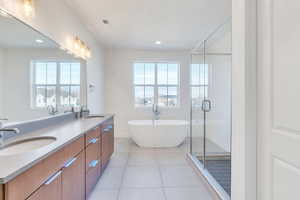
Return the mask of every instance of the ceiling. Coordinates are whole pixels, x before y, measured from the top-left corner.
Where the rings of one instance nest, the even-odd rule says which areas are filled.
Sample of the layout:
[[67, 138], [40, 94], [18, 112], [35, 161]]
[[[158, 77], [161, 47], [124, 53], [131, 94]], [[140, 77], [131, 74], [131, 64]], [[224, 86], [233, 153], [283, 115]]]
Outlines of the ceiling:
[[[47, 38], [38, 32], [34, 30], [28, 26], [13, 18], [9, 17], [4, 17], [0, 15], [0, 48], [58, 48], [57, 44]], [[43, 43], [37, 43], [36, 40], [38, 39], [43, 41]]]
[[[87, 1], [77, 0], [65, 0], [69, 5], [80, 16], [82, 23], [86, 25], [89, 30], [93, 33], [100, 43], [110, 47], [136, 48], [139, 49], [177, 49], [183, 50], [192, 49], [198, 43], [203, 40], [220, 25], [229, 19], [231, 15], [231, 0], [91, 0]], [[108, 25], [102, 23], [103, 18], [109, 20]], [[154, 44], [157, 40], [162, 41], [161, 45]]]

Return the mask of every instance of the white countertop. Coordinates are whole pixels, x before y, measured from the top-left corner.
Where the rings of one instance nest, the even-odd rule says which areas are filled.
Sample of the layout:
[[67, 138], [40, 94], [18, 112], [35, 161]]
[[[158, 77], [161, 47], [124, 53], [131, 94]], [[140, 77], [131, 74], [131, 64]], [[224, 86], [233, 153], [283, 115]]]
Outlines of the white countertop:
[[105, 117], [82, 119], [67, 122], [41, 129], [37, 131], [19, 136], [14, 140], [16, 141], [30, 138], [39, 137], [55, 137], [56, 141], [44, 147], [28, 152], [18, 154], [8, 155], [4, 156], [0, 155], [0, 184], [4, 184], [8, 182], [40, 161], [53, 153], [57, 151], [66, 145], [72, 142], [84, 134], [88, 131], [94, 128], [105, 121], [114, 115], [105, 115]]

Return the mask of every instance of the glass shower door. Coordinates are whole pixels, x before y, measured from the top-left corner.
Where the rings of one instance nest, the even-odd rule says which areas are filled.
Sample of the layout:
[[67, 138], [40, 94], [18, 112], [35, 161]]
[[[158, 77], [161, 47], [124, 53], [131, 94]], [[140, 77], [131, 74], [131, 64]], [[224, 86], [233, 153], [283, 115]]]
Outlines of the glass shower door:
[[206, 124], [205, 129], [205, 167], [214, 178], [222, 187], [229, 196], [231, 192], [231, 24], [229, 23], [223, 26], [206, 40], [205, 57], [205, 62], [208, 67], [209, 81], [208, 93], [206, 94], [205, 99], [208, 105], [208, 112], [205, 112], [205, 120]]
[[231, 192], [231, 64], [231, 22], [228, 23], [220, 27], [203, 42], [201, 46], [197, 47], [192, 53], [191, 74], [191, 122], [190, 126], [191, 130], [191, 153], [194, 158], [202, 163], [201, 169], [209, 173], [204, 174], [215, 189], [225, 197], [229, 197]]
[[205, 125], [203, 112], [202, 109], [202, 103], [204, 99], [207, 88], [205, 86], [204, 67], [204, 48], [200, 48], [201, 50], [192, 54], [191, 61], [190, 79], [191, 91], [191, 120], [190, 124], [191, 132], [190, 130], [191, 135], [190, 148], [191, 154], [199, 160], [204, 165], [204, 149], [205, 151], [204, 144], [204, 125]]

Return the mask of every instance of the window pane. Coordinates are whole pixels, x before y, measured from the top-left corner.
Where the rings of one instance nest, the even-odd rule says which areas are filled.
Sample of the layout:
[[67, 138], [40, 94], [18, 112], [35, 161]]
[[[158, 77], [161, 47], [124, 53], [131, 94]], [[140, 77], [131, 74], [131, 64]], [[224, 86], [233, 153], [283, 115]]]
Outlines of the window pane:
[[57, 74], [57, 67], [55, 62], [50, 62], [48, 63], [47, 64], [47, 84], [56, 84]]
[[56, 87], [54, 86], [47, 86], [46, 91], [47, 100], [46, 98], [47, 106], [52, 105], [52, 106], [56, 106]]
[[143, 103], [147, 106], [149, 106], [153, 105], [154, 101], [154, 87], [145, 87], [145, 103]]
[[178, 83], [178, 64], [168, 64], [168, 84], [177, 85]]
[[168, 65], [163, 63], [159, 63], [158, 65], [157, 63], [157, 80], [158, 84], [163, 85], [169, 84], [168, 83]]
[[158, 105], [164, 107], [166, 107], [168, 104], [168, 91], [167, 87], [159, 87], [158, 90]]
[[36, 103], [36, 107], [41, 108], [46, 106], [46, 88], [43, 86], [37, 86], [36, 89], [36, 97], [35, 101]]
[[200, 67], [200, 84], [203, 85], [208, 85], [208, 65], [206, 64], [201, 64]]
[[80, 86], [72, 86], [71, 88], [70, 101], [70, 105], [80, 105]]
[[142, 63], [135, 63], [134, 68], [134, 84], [144, 84], [144, 64]]
[[136, 86], [135, 89], [135, 105], [138, 106], [143, 106], [145, 101], [144, 98], [144, 87]]
[[47, 64], [45, 63], [40, 63], [40, 62], [35, 64], [35, 83], [38, 84], [46, 84], [47, 76], [46, 78], [47, 68]]
[[193, 106], [197, 107], [201, 107], [202, 106], [202, 102], [205, 96], [207, 96], [208, 86], [201, 86], [197, 87], [192, 87], [191, 91], [192, 101]]
[[78, 84], [79, 86], [80, 82], [80, 63], [72, 63], [71, 74], [71, 84]]
[[61, 63], [60, 66], [60, 84], [70, 84], [71, 82], [71, 65], [68, 63]]
[[60, 87], [60, 101], [62, 106], [71, 104], [69, 103], [70, 101], [69, 102], [70, 98], [70, 95], [69, 88], [70, 90], [69, 86], [63, 86], [65, 87]]
[[178, 100], [177, 95], [177, 87], [168, 87], [168, 106], [171, 107], [176, 106], [177, 104], [177, 98]]
[[155, 83], [155, 64], [146, 63], [145, 66], [145, 84], [152, 85], [156, 84]]
[[191, 67], [191, 84], [194, 85], [199, 85], [200, 83], [200, 65], [198, 64], [192, 64]]
[[197, 107], [201, 106], [202, 100], [202, 98], [200, 98], [200, 87], [192, 87], [191, 89], [192, 105], [196, 107]]

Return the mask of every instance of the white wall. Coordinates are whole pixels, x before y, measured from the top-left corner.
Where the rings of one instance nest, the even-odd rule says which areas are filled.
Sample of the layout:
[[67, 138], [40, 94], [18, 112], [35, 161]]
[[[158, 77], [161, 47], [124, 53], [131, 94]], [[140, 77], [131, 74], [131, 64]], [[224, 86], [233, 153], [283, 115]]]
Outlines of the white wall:
[[67, 38], [77, 36], [84, 41], [85, 41], [92, 51], [92, 58], [87, 61], [88, 83], [93, 83], [96, 87], [88, 96], [89, 107], [93, 113], [103, 113], [104, 99], [103, 89], [104, 85], [103, 74], [103, 49], [99, 45], [90, 32], [88, 32], [84, 25], [80, 23], [79, 19], [65, 3], [61, 0], [53, 0], [49, 1], [45, 0], [39, 1], [35, 1], [35, 17], [26, 17], [23, 12], [22, 1], [16, 0], [0, 0], [0, 7], [6, 10], [33, 27], [62, 45], [66, 47]]
[[5, 116], [1, 116], [1, 113], [3, 113], [3, 105], [2, 107], [3, 103], [3, 49], [0, 48], [0, 119], [1, 118]]
[[162, 110], [161, 119], [188, 119], [189, 103], [189, 84], [189, 64], [190, 60], [189, 53], [184, 51], [175, 51], [171, 52], [167, 51], [148, 51], [124, 49], [112, 49], [108, 51], [106, 57], [105, 80], [105, 98], [106, 112], [116, 114], [116, 125], [115, 129], [116, 133], [116, 137], [128, 137], [128, 127], [127, 123], [129, 120], [140, 119], [152, 119], [152, 109], [135, 109], [134, 104], [133, 75], [133, 65], [134, 61], [176, 61], [180, 63], [181, 74], [180, 91], [180, 108]]
[[[46, 116], [48, 116], [48, 112], [44, 109], [31, 109], [31, 79], [30, 72], [31, 74], [30, 65], [32, 60], [74, 60], [73, 57], [58, 49], [39, 49], [35, 48], [33, 49], [25, 48], [27, 49], [17, 48], [11, 48], [9, 49], [3, 49], [2, 54], [4, 59], [2, 63], [2, 84], [0, 82], [0, 87], [3, 83], [5, 84], [2, 91], [2, 104], [0, 101], [0, 106], [2, 105], [2, 112], [0, 112], [0, 117], [2, 116], [9, 119], [11, 122], [29, 120]], [[86, 65], [84, 61], [80, 59], [78, 61], [82, 62], [82, 65]]]

